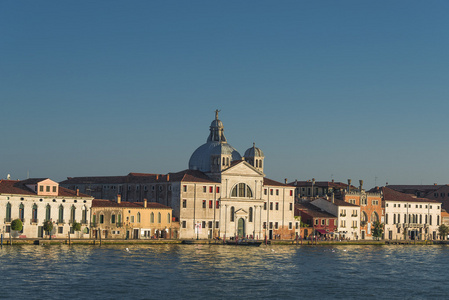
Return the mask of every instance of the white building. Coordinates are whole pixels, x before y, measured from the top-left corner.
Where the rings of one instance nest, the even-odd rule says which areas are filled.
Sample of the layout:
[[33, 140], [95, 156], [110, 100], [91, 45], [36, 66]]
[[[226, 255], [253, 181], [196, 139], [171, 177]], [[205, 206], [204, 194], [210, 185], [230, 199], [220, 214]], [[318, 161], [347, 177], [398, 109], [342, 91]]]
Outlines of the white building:
[[441, 203], [434, 200], [423, 198], [417, 198], [409, 194], [401, 193], [387, 187], [381, 188], [385, 207], [385, 239], [395, 240], [414, 239], [424, 240], [425, 239], [437, 239], [438, 228], [441, 223]]
[[[21, 181], [17, 180], [0, 180], [0, 228], [7, 238], [9, 234], [24, 238], [35, 238], [44, 237], [43, 224], [44, 220], [51, 220], [54, 224], [54, 229], [51, 235], [57, 238], [67, 238], [69, 233], [72, 231], [73, 237], [89, 237], [88, 230], [88, 223], [90, 219], [90, 209], [93, 198], [75, 191], [60, 187], [58, 183], [51, 180], [43, 178], [44, 179], [29, 179]], [[23, 224], [23, 230], [20, 232], [11, 232], [10, 224], [13, 219], [20, 219]], [[74, 233], [71, 226], [74, 221], [82, 224], [81, 232]]]
[[360, 233], [360, 207], [354, 204], [348, 203], [344, 201], [334, 199], [328, 200], [323, 198], [319, 198], [311, 202], [311, 204], [337, 217], [337, 232], [340, 236], [344, 238], [348, 238], [354, 240], [361, 238]]

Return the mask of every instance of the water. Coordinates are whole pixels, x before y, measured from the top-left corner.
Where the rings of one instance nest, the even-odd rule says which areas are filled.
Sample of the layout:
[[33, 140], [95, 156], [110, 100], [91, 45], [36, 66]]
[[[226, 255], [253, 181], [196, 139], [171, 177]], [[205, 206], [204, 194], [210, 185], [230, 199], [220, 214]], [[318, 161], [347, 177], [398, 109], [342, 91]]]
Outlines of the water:
[[82, 299], [86, 298], [107, 299], [223, 299], [236, 297], [254, 299], [266, 298], [283, 299], [359, 299], [363, 298], [378, 299], [431, 299], [446, 298], [449, 292], [446, 282], [447, 266], [449, 262], [449, 247], [442, 246], [277, 246], [245, 247], [206, 245], [78, 246], [22, 246], [4, 247], [0, 251], [0, 299]]

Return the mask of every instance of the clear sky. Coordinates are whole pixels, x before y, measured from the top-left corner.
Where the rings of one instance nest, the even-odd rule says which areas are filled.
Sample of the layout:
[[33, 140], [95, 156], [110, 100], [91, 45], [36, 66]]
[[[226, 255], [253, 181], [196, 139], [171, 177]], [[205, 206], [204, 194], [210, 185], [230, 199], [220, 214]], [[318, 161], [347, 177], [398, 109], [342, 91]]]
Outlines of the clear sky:
[[386, 184], [418, 184], [449, 183], [448, 165], [449, 59], [449, 1], [296, 1], [31, 1], [3, 1], [0, 5], [0, 89], [1, 117], [0, 178], [10, 174], [14, 180], [29, 177], [48, 177], [59, 181], [69, 176], [124, 175], [130, 172], [165, 173], [185, 170], [192, 152], [206, 141], [215, 109], [219, 109], [228, 142], [242, 154], [255, 142], [265, 153], [265, 172], [270, 179], [340, 181], [364, 179], [366, 188]]

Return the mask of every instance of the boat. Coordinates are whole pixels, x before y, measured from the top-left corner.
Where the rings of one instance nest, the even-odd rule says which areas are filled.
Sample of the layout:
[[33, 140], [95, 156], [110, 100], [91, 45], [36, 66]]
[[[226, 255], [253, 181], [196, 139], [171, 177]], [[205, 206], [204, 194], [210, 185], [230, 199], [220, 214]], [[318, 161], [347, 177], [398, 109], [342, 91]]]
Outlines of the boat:
[[236, 240], [228, 240], [224, 243], [227, 245], [244, 246], [260, 246], [262, 243], [262, 241], [253, 240], [245, 239], [240, 239]]

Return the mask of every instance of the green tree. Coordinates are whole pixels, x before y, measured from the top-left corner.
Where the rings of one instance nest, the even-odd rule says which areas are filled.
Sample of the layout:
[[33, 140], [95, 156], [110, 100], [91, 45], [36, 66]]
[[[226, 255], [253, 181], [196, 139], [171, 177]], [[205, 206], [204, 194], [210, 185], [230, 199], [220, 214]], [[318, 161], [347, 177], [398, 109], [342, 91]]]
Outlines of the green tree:
[[442, 240], [445, 240], [449, 233], [449, 227], [444, 224], [441, 224], [438, 228], [439, 235], [444, 239]]
[[17, 231], [21, 231], [23, 228], [23, 224], [21, 220], [20, 219], [16, 219], [11, 222], [11, 230]]
[[375, 221], [374, 223], [373, 221], [373, 226], [372, 233], [373, 237], [377, 239], [378, 240], [382, 237], [384, 229], [384, 224], [379, 222], [380, 221]]
[[[72, 225], [73, 230], [74, 232], [78, 232], [81, 231], [81, 223], [79, 223], [75, 221], [74, 221]], [[79, 233], [78, 236], [79, 238]]]
[[53, 229], [53, 224], [50, 220], [46, 220], [45, 222], [44, 220], [43, 226], [43, 230], [48, 233], [46, 234], [50, 236], [50, 240], [51, 238], [51, 232]]

